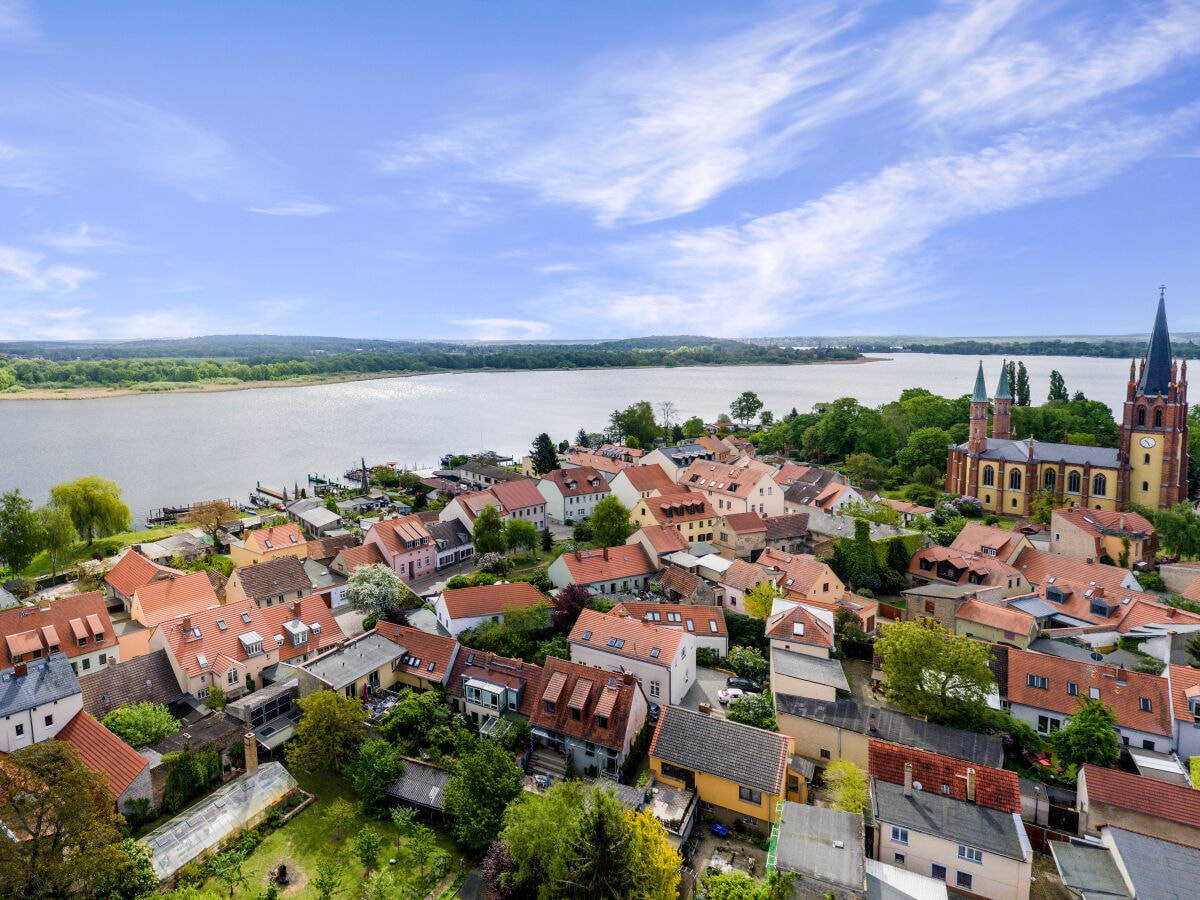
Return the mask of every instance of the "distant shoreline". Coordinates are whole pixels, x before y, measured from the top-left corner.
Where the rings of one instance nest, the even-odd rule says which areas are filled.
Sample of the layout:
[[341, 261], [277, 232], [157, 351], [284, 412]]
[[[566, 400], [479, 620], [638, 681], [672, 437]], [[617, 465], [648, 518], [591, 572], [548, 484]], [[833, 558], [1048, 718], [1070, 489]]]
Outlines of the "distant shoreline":
[[818, 365], [854, 365], [890, 360], [885, 356], [865, 356], [852, 360], [815, 360], [791, 363], [724, 363], [708, 365], [698, 364], [686, 366], [613, 366], [558, 368], [437, 370], [418, 372], [399, 372], [355, 373], [317, 377], [300, 377], [295, 379], [225, 383], [178, 383], [153, 389], [88, 387], [68, 388], [40, 388], [11, 393], [0, 393], [0, 401], [36, 400], [41, 401], [89, 400], [133, 396], [150, 396], [185, 393], [215, 393], [273, 388], [307, 387], [363, 381], [451, 374], [513, 374], [525, 372], [617, 371], [629, 369], [712, 368], [725, 368], [759, 366], [784, 367]]

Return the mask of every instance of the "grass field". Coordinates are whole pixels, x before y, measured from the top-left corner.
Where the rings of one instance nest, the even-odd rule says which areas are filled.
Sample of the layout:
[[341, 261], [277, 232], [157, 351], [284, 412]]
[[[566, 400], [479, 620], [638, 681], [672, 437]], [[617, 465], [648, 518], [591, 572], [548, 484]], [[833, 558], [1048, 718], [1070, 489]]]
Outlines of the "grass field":
[[[77, 542], [71, 549], [65, 561], [60, 561], [58, 572], [66, 571], [79, 561], [91, 558], [96, 551], [107, 557], [114, 555], [125, 547], [135, 543], [147, 543], [159, 540], [168, 536], [195, 527], [188, 524], [177, 524], [132, 532], [125, 532], [103, 538], [97, 538], [90, 546], [85, 542]], [[43, 551], [38, 554], [23, 574], [26, 577], [35, 578], [52, 573], [48, 555]]]

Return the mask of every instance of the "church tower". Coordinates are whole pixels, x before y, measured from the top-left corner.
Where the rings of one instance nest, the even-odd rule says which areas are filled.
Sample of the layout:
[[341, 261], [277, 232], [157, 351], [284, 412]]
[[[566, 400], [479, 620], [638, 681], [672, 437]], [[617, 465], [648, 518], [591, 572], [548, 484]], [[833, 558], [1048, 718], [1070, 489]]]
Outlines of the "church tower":
[[974, 457], [985, 451], [987, 446], [988, 400], [982, 364], [981, 360], [980, 362], [973, 394], [971, 398], [970, 409], [968, 448], [968, 455]]
[[1165, 310], [1165, 288], [1160, 288], [1160, 298], [1147, 352], [1138, 366], [1132, 362], [1120, 435], [1119, 456], [1122, 480], [1118, 499], [1153, 508], [1168, 508], [1187, 499], [1188, 456], [1188, 420], [1186, 362], [1173, 360]]
[[1012, 395], [1009, 382], [1007, 361], [1002, 362], [1000, 379], [995, 396], [995, 403], [992, 432], [994, 438], [1007, 440], [1011, 438], [1011, 419]]

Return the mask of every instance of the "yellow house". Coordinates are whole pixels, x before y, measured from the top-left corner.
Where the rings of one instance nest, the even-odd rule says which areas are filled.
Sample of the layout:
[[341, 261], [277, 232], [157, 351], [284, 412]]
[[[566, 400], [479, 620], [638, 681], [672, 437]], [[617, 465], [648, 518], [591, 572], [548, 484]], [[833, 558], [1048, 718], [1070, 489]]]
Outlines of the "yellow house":
[[802, 802], [806, 787], [804, 768], [791, 768], [792, 739], [788, 736], [729, 721], [722, 716], [704, 714], [673, 705], [663, 709], [649, 750], [649, 764], [657, 779], [667, 785], [695, 791], [700, 800], [711, 805], [718, 819], [730, 824], [740, 820], [746, 827], [762, 832], [768, 831], [778, 816], [780, 802], [785, 799]]
[[674, 527], [687, 542], [692, 543], [701, 541], [710, 542], [715, 539], [718, 517], [713, 508], [703, 494], [684, 490], [680, 493], [665, 494], [639, 500], [631, 513], [631, 522], [642, 528], [661, 526]]
[[258, 529], [248, 532], [241, 544], [233, 543], [230, 548], [230, 554], [235, 568], [283, 556], [293, 556], [302, 560], [308, 557], [307, 541], [299, 526], [293, 522], [288, 524]]
[[408, 649], [399, 643], [371, 631], [303, 664], [301, 670], [316, 679], [319, 687], [339, 691], [350, 697], [366, 698], [370, 691], [380, 689], [393, 690], [398, 680], [397, 670], [408, 653]]

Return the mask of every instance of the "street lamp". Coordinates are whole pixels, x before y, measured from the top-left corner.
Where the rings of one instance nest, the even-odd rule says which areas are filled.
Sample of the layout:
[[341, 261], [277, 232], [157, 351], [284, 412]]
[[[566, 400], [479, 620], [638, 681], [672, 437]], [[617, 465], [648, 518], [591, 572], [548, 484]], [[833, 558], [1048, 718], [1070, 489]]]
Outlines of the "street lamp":
[[1038, 826], [1039, 822], [1038, 819], [1039, 805], [1042, 789], [1040, 785], [1034, 785], [1035, 799], [1035, 807], [1034, 824]]

